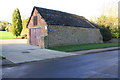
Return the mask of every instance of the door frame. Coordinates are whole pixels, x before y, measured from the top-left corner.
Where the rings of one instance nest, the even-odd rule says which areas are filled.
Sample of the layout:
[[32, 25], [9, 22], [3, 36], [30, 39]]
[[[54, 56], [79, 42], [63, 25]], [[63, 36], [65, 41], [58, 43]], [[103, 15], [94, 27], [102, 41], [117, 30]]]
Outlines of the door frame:
[[[39, 29], [39, 32], [41, 28], [40, 27], [32, 27], [32, 28], [29, 28], [29, 44], [31, 44], [31, 45], [40, 46], [40, 42], [36, 41], [36, 40], [41, 40], [36, 37], [41, 37], [37, 35], [38, 33], [36, 32], [38, 28]], [[31, 39], [34, 38], [34, 39]], [[33, 29], [33, 31], [32, 30]], [[32, 36], [32, 35], [34, 35]], [[34, 32], [34, 33], [33, 32]], [[33, 36], [34, 36], [34, 37]], [[39, 43], [39, 44], [38, 44]]]

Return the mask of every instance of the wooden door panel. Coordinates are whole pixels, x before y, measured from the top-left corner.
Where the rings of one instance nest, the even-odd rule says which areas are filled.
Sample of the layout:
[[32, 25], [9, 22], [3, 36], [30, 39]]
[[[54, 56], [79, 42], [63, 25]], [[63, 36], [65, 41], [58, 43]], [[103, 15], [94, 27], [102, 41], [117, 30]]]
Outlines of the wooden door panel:
[[34, 29], [31, 29], [31, 44], [34, 45]]
[[35, 45], [35, 29], [31, 29], [31, 38], [30, 38], [31, 40], [31, 44], [34, 45]]
[[40, 46], [41, 42], [41, 38], [40, 33], [41, 33], [40, 28], [34, 28], [30, 29], [30, 43], [33, 45]]
[[40, 28], [36, 29], [36, 45], [39, 46], [40, 46], [41, 37], [40, 36], [40, 29], [38, 29]]

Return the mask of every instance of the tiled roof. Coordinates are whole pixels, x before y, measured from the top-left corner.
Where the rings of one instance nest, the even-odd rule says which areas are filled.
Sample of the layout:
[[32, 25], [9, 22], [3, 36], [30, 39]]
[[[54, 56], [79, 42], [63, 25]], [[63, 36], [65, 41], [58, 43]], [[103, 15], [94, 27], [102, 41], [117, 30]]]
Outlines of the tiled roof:
[[97, 28], [92, 24], [90, 23], [92, 22], [90, 22], [82, 16], [80, 16], [73, 14], [68, 13], [55, 10], [47, 9], [38, 7], [34, 7], [34, 9], [38, 9], [37, 10], [40, 14], [45, 20], [48, 25], [57, 25], [72, 26], [78, 27], [91, 28]]

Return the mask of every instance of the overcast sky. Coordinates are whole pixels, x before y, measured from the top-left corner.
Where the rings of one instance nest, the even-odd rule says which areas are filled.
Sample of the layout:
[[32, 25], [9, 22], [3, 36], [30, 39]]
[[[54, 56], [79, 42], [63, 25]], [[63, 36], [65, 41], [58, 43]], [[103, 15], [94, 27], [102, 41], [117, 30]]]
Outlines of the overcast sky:
[[14, 10], [14, 9], [19, 8], [22, 18], [23, 19], [24, 19], [30, 16], [31, 13], [34, 6], [35, 6], [51, 9], [58, 10], [70, 13], [75, 14], [86, 17], [88, 19], [90, 19], [98, 16], [102, 13], [107, 9], [109, 5], [114, 5], [112, 4], [119, 5], [117, 4], [120, 0], [2, 0], [0, 2], [0, 21], [7, 21], [11, 22], [12, 20], [12, 14]]

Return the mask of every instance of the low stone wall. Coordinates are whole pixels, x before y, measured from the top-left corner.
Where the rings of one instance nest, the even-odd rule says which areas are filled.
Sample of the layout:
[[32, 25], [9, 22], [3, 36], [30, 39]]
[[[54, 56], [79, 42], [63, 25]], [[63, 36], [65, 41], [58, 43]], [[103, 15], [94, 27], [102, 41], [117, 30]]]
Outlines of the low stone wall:
[[111, 43], [120, 43], [120, 38], [116, 39], [117, 38], [113, 38], [110, 40], [106, 42]]
[[92, 43], [102, 43], [103, 41], [102, 42], [102, 37], [100, 33], [99, 29], [91, 28], [84, 28], [78, 27], [64, 26], [56, 26], [51, 25], [49, 26], [48, 27], [48, 36], [46, 36], [44, 42], [45, 40], [45, 46], [48, 47], [56, 46], [65, 45], [72, 45], [77, 44]]

